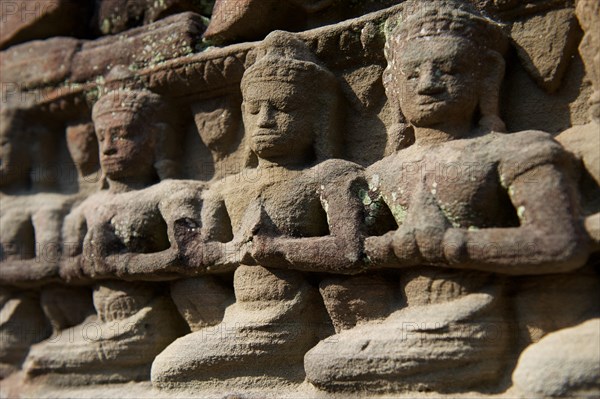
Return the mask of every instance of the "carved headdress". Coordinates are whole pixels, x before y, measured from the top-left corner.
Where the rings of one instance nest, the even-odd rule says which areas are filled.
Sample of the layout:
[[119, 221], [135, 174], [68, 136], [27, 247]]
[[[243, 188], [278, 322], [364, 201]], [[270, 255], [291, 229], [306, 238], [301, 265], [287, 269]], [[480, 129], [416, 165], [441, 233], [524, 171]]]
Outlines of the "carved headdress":
[[426, 2], [418, 1], [407, 2], [400, 17], [394, 21], [389, 21], [387, 29], [388, 38], [398, 43], [410, 41], [421, 38], [447, 36], [453, 36], [468, 40], [483, 49], [495, 51], [502, 54], [506, 51], [508, 43], [507, 38], [499, 24], [482, 16], [477, 10], [467, 4], [449, 0], [435, 0]]
[[314, 129], [314, 146], [316, 159], [320, 161], [337, 156], [340, 139], [339, 118], [340, 114], [339, 105], [339, 90], [336, 78], [329, 70], [319, 64], [316, 58], [304, 42], [291, 33], [282, 31], [274, 31], [267, 36], [256, 50], [257, 61], [245, 71], [241, 83], [242, 93], [249, 85], [264, 82], [281, 82], [298, 86], [305, 93], [307, 103], [317, 105], [318, 114], [311, 115], [315, 120]]
[[295, 84], [323, 83], [330, 85], [335, 78], [328, 70], [321, 66], [303, 41], [299, 40], [294, 34], [282, 31], [275, 31], [268, 35], [256, 50], [257, 61], [245, 71], [241, 84], [243, 89], [250, 83], [265, 81], [280, 81]]
[[[425, 2], [419, 1], [410, 1], [406, 3], [401, 15], [394, 17], [387, 21], [386, 34], [385, 55], [388, 62], [388, 67], [384, 76], [384, 81], [388, 83], [394, 80], [400, 71], [396, 70], [396, 58], [402, 56], [402, 47], [415, 40], [426, 38], [432, 38], [457, 37], [468, 41], [476, 47], [477, 54], [482, 57], [481, 66], [486, 76], [480, 96], [479, 108], [481, 116], [480, 125], [486, 128], [502, 132], [505, 128], [499, 114], [499, 94], [501, 81], [504, 75], [504, 64], [503, 55], [508, 46], [508, 40], [501, 25], [484, 17], [470, 5], [450, 0], [434, 0]], [[389, 91], [396, 85], [385, 84], [390, 98], [398, 98], [398, 94]]]
[[111, 114], [114, 112], [129, 112], [142, 119], [149, 117], [154, 120], [157, 117], [161, 117], [164, 112], [164, 101], [161, 96], [148, 90], [135, 90], [126, 89], [111, 91], [105, 94], [95, 103], [92, 113], [92, 117], [94, 120], [107, 114]]
[[172, 178], [177, 176], [178, 172], [177, 164], [174, 160], [177, 146], [176, 139], [172, 128], [173, 120], [172, 111], [162, 96], [145, 89], [132, 90], [128, 89], [110, 91], [103, 95], [94, 105], [92, 112], [92, 118], [95, 122], [100, 118], [112, 115], [117, 112], [127, 112], [133, 115], [135, 121], [144, 123], [152, 129], [144, 129], [144, 134], [153, 132], [156, 136], [155, 155], [155, 161], [154, 166], [160, 179]]

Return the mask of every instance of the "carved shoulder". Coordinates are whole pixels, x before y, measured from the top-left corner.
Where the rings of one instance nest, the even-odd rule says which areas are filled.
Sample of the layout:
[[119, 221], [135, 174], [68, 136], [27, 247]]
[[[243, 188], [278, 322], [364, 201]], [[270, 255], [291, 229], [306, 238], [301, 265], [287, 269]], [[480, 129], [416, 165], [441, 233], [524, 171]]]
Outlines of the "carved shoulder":
[[308, 170], [309, 174], [314, 178], [317, 183], [322, 184], [334, 184], [337, 182], [350, 181], [364, 176], [364, 168], [359, 165], [352, 162], [339, 159], [330, 159], [316, 165]]
[[494, 149], [501, 152], [499, 159], [499, 171], [502, 184], [507, 187], [520, 175], [542, 165], [553, 164], [561, 164], [561, 167], [571, 167], [570, 158], [567, 153], [559, 143], [549, 134], [544, 132], [531, 130], [508, 134], [498, 134], [494, 140], [490, 143]]

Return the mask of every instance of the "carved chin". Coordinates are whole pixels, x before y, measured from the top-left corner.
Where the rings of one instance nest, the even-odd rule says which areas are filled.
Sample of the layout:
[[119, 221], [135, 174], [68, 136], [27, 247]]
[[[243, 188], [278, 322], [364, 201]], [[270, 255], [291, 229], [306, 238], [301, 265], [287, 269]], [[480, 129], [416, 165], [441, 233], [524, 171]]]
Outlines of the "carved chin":
[[101, 165], [105, 175], [110, 178], [114, 177], [118, 177], [126, 174], [128, 166], [125, 162], [120, 162], [112, 161], [112, 162]]
[[276, 143], [271, 140], [254, 140], [253, 145], [253, 149], [256, 154], [260, 156], [267, 156], [275, 152], [279, 147]]
[[416, 126], [424, 126], [438, 123], [444, 120], [444, 117], [447, 116], [447, 112], [445, 109], [445, 104], [441, 103], [436, 103], [434, 104], [428, 104], [420, 106], [419, 105], [419, 109], [414, 112], [412, 116], [408, 118], [411, 123]]

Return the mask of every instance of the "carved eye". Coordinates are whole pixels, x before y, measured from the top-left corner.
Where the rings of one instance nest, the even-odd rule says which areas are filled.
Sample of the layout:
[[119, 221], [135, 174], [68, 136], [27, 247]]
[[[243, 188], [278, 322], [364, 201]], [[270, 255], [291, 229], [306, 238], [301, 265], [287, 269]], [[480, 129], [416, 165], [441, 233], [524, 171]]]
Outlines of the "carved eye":
[[258, 103], [254, 102], [247, 102], [246, 104], [245, 102], [245, 107], [246, 111], [253, 115], [257, 115], [258, 114], [260, 110], [260, 106]]
[[441, 65], [438, 70], [440, 74], [445, 75], [453, 76], [453, 75], [457, 74], [457, 70], [454, 66], [450, 65]]
[[419, 68], [406, 68], [402, 69], [403, 76], [405, 76], [407, 80], [418, 80], [420, 75], [420, 71]]
[[283, 103], [276, 106], [276, 109], [283, 112], [288, 113], [293, 111], [299, 108], [300, 104], [296, 101], [288, 101]]
[[131, 131], [118, 127], [114, 127], [109, 130], [111, 138], [113, 142], [119, 140], [123, 139], [131, 135]]

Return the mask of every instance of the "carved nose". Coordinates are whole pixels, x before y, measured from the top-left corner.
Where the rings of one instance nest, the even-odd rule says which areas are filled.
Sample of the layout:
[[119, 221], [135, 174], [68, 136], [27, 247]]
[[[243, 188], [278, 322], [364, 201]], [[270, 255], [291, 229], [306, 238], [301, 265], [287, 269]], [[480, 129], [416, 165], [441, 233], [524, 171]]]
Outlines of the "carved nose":
[[107, 156], [113, 155], [117, 152], [116, 148], [113, 145], [109, 144], [105, 144], [103, 148], [102, 153]]
[[435, 70], [431, 69], [426, 69], [420, 77], [419, 82], [417, 89], [418, 94], [431, 95], [441, 93], [444, 89], [444, 87], [438, 78]]
[[274, 125], [274, 120], [273, 122], [271, 107], [268, 105], [262, 105], [259, 113], [257, 123], [258, 127], [264, 128], [273, 127]]

